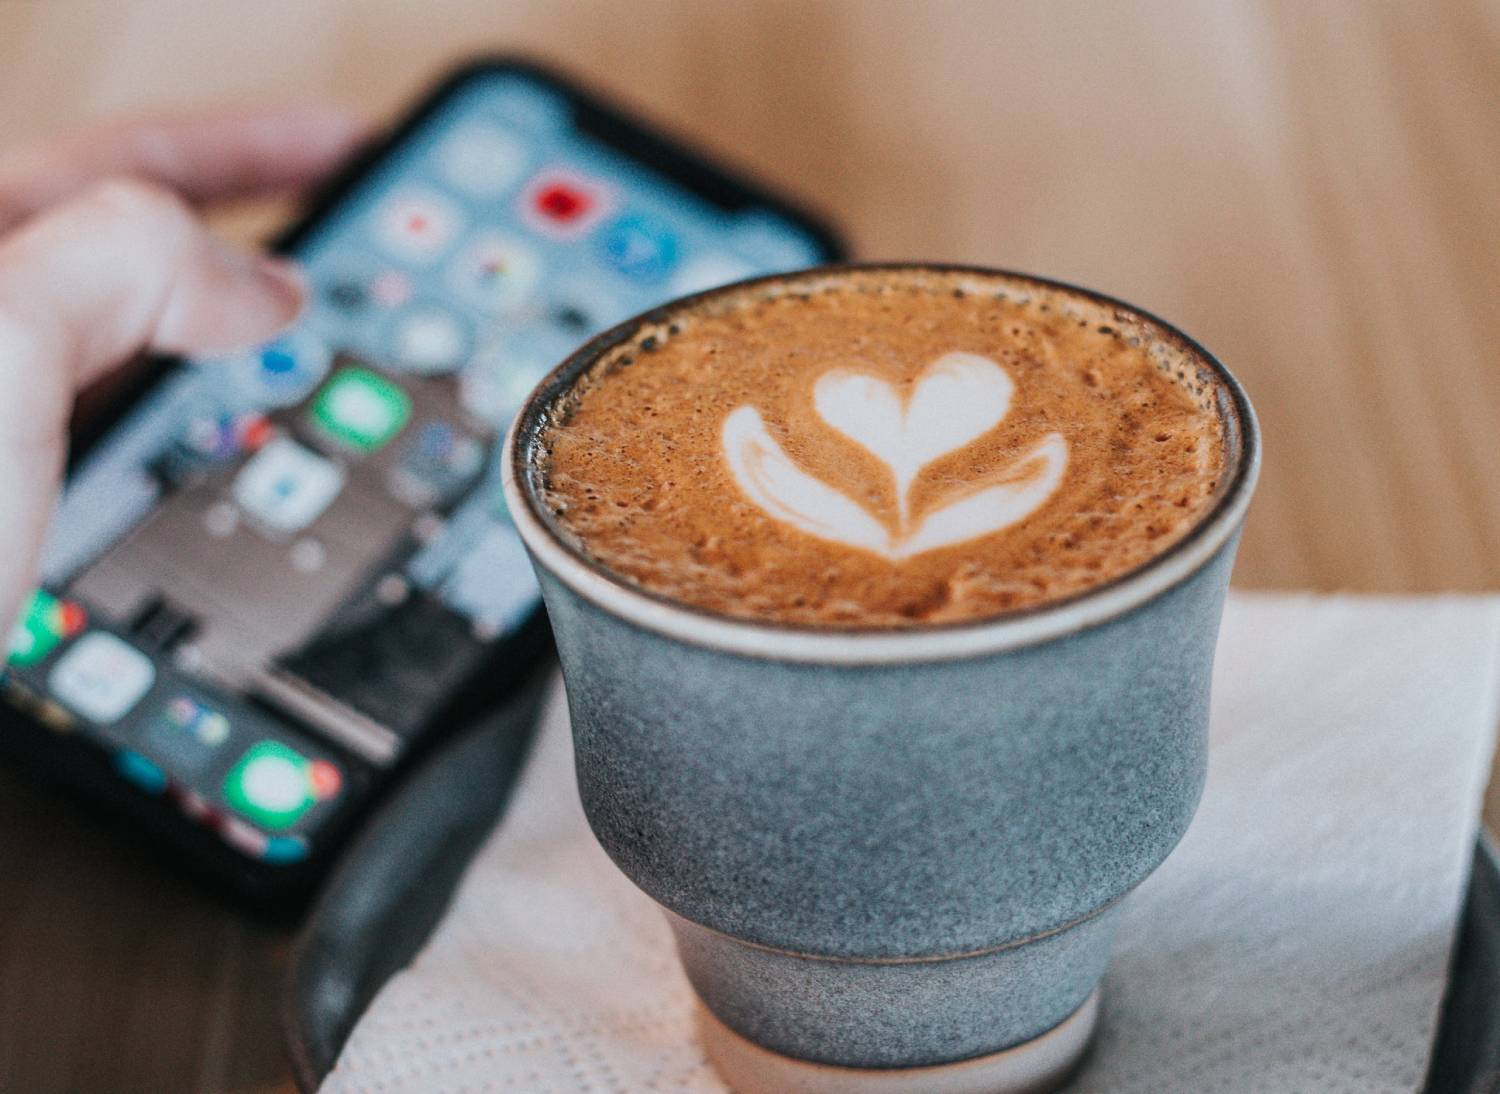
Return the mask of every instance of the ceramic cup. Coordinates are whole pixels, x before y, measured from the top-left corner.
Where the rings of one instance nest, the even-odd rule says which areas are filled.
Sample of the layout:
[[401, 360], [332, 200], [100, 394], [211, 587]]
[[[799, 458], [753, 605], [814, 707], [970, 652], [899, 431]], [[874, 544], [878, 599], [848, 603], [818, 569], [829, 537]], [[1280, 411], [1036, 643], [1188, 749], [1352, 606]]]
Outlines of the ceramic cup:
[[[1189, 355], [1225, 411], [1227, 467], [1216, 503], [1190, 534], [1142, 568], [1076, 597], [987, 622], [856, 633], [750, 622], [704, 613], [632, 588], [575, 550], [539, 503], [538, 436], [550, 410], [602, 353], [670, 320], [672, 304], [625, 323], [587, 344], [543, 381], [515, 421], [504, 452], [506, 501], [536, 566], [565, 676], [583, 804], [596, 837], [621, 870], [666, 910], [686, 972], [706, 1010], [700, 1023], [710, 1056], [736, 1090], [1035, 1090], [1057, 1083], [1086, 1048], [1122, 899], [1167, 857], [1191, 821], [1205, 777], [1210, 675], [1231, 564], [1260, 461], [1256, 423], [1242, 388], [1215, 359], [1178, 331], [1124, 303], [1070, 289], [1111, 309], [1130, 332]], [[764, 280], [771, 285], [838, 275], [827, 270]], [[1014, 291], [1064, 285], [1013, 276]]]

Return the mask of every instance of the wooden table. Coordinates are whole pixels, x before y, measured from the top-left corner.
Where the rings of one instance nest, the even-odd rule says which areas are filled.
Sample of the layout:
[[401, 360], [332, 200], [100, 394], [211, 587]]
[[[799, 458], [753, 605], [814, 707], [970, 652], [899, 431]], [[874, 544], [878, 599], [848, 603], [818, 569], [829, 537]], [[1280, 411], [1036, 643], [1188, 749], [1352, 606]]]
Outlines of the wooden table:
[[[1236, 573], [1241, 585], [1395, 592], [1494, 589], [1500, 582], [1500, 208], [1494, 175], [1500, 160], [1500, 6], [1319, 2], [1036, 3], [884, 2], [589, 3], [536, 0], [453, 2], [277, 0], [138, 3], [0, 0], [0, 140], [10, 141], [121, 110], [249, 97], [335, 95], [386, 117], [451, 60], [480, 51], [521, 50], [550, 59], [825, 209], [849, 228], [863, 257], [951, 259], [1035, 270], [1111, 291], [1174, 319], [1218, 352], [1248, 385], [1265, 424], [1267, 465]], [[243, 922], [144, 858], [133, 844], [10, 772], [0, 773], [0, 1088], [22, 1090], [277, 1090], [287, 1081], [274, 1014], [286, 939]], [[264, 212], [232, 221], [239, 235], [266, 222]]]

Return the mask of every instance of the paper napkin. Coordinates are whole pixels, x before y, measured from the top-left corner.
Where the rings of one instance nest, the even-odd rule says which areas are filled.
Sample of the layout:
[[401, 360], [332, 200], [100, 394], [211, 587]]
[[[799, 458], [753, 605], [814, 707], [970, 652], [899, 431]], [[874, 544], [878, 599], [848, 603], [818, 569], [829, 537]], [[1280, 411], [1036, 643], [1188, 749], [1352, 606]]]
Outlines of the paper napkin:
[[[1126, 902], [1095, 1046], [1072, 1088], [1080, 1092], [1255, 1091], [1375, 1092], [1416, 1090], [1426, 1069], [1491, 756], [1500, 690], [1500, 599], [1455, 597], [1391, 599], [1235, 594], [1227, 610], [1216, 670], [1208, 783], [1199, 813], [1179, 848]], [[354, 1030], [324, 1092], [465, 1091], [724, 1091], [693, 1038], [693, 999], [660, 914], [615, 868], [589, 835], [574, 785], [565, 706], [557, 689], [514, 803], [472, 865], [443, 922], [410, 968], [392, 978]]]

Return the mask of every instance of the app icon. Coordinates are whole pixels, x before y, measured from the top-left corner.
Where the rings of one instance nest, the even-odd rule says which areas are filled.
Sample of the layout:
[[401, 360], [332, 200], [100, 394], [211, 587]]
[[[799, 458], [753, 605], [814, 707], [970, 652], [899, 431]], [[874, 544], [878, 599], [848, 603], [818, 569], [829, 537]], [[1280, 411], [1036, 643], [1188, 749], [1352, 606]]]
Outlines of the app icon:
[[352, 276], [343, 276], [329, 281], [323, 289], [321, 294], [331, 307], [340, 312], [351, 313], [362, 311], [368, 303], [370, 294], [369, 289], [359, 278]]
[[589, 307], [587, 302], [573, 301], [557, 301], [548, 311], [548, 320], [560, 333], [571, 339], [584, 339], [599, 326], [600, 322], [594, 310]]
[[274, 532], [291, 533], [309, 525], [327, 508], [342, 489], [345, 475], [340, 465], [286, 437], [277, 437], [265, 445], [239, 471], [232, 488], [232, 499], [250, 516]]
[[315, 803], [335, 797], [342, 787], [342, 775], [336, 766], [326, 760], [311, 760], [292, 748], [277, 741], [263, 740], [250, 747], [224, 779], [223, 794], [229, 805], [246, 818], [274, 832], [290, 829]]
[[474, 123], [457, 130], [442, 142], [437, 154], [439, 169], [446, 181], [459, 190], [481, 196], [495, 196], [508, 191], [519, 179], [526, 165], [526, 145], [515, 133], [489, 125]]
[[522, 215], [533, 227], [552, 235], [567, 238], [576, 238], [589, 230], [609, 211], [610, 195], [601, 184], [570, 171], [550, 170], [539, 175], [528, 184], [521, 197]]
[[269, 844], [269, 838], [264, 833], [234, 816], [225, 815], [219, 818], [214, 827], [225, 842], [249, 857], [258, 858], [263, 856]]
[[221, 712], [189, 696], [179, 695], [170, 700], [164, 709], [164, 723], [208, 747], [214, 747], [224, 742], [229, 736], [230, 722]]
[[494, 521], [485, 521], [469, 531], [468, 542], [458, 545], [461, 552], [441, 580], [437, 593], [446, 605], [470, 619], [474, 634], [482, 641], [490, 640], [517, 624], [536, 607], [538, 592], [525, 549], [513, 528]]
[[267, 841], [261, 855], [262, 860], [276, 864], [287, 864], [300, 861], [308, 856], [309, 846], [305, 839], [295, 836], [272, 836]]
[[394, 495], [414, 508], [425, 508], [454, 498], [473, 478], [483, 466], [484, 450], [477, 440], [442, 422], [432, 422], [423, 426], [408, 442], [399, 461], [390, 473], [389, 486]]
[[425, 305], [410, 309], [396, 318], [391, 333], [395, 360], [406, 371], [423, 374], [437, 374], [457, 370], [467, 359], [470, 348], [470, 334], [467, 322], [451, 311], [437, 306]]
[[737, 257], [720, 252], [701, 256], [683, 265], [671, 282], [672, 295], [686, 295], [744, 279], [756, 272], [755, 268]]
[[274, 405], [286, 405], [300, 400], [318, 384], [327, 373], [331, 359], [331, 351], [321, 340], [305, 332], [298, 332], [276, 340], [262, 347], [257, 356], [255, 373], [261, 390]]
[[124, 778], [148, 794], [159, 794], [166, 790], [169, 783], [168, 777], [161, 767], [146, 757], [132, 750], [123, 750], [116, 754], [115, 761], [116, 770]]
[[81, 632], [88, 621], [82, 606], [72, 602], [61, 600], [38, 588], [33, 594], [25, 610], [14, 626], [11, 637], [8, 659], [9, 663], [22, 667], [38, 664], [64, 640]]
[[501, 432], [508, 426], [513, 416], [536, 385], [552, 369], [553, 359], [532, 353], [513, 353], [502, 342], [492, 344], [459, 375], [461, 405], [470, 414]]
[[177, 695], [172, 698], [147, 722], [143, 735], [143, 742], [151, 753], [163, 759], [172, 769], [190, 772], [200, 771], [214, 755], [216, 749], [228, 740], [231, 730], [230, 721], [222, 712], [189, 695]]
[[479, 308], [493, 311], [513, 306], [528, 295], [538, 281], [540, 266], [536, 253], [522, 242], [510, 236], [498, 233], [486, 233], [473, 242], [454, 263], [449, 280], [456, 293]]
[[182, 446], [191, 457], [212, 463], [230, 460], [242, 453], [256, 451], [272, 437], [274, 431], [269, 419], [260, 413], [206, 413], [193, 417], [187, 422], [181, 441]]
[[372, 371], [358, 367], [344, 369], [332, 378], [318, 394], [311, 408], [311, 419], [324, 434], [356, 452], [368, 453], [383, 447], [405, 424], [411, 412], [410, 398], [400, 387]]
[[395, 270], [384, 270], [371, 280], [371, 296], [378, 305], [387, 308], [399, 307], [407, 302], [411, 296], [411, 280], [402, 272]]
[[377, 214], [376, 234], [383, 246], [392, 254], [409, 262], [418, 263], [431, 262], [446, 250], [457, 234], [461, 216], [453, 204], [435, 193], [424, 190], [410, 190], [393, 196], [381, 205]]
[[599, 284], [581, 280], [565, 280], [549, 287], [547, 307], [545, 311], [545, 335], [557, 340], [556, 351], [560, 357], [584, 340], [628, 316], [633, 309], [611, 293], [604, 292]]
[[629, 213], [617, 218], [601, 230], [599, 246], [606, 261], [623, 274], [642, 281], [658, 282], [666, 278], [675, 266], [678, 258], [678, 243], [676, 235], [665, 222], [645, 214]]
[[0, 691], [11, 704], [34, 717], [50, 729], [60, 733], [71, 731], [76, 725], [77, 719], [72, 713], [11, 673], [0, 671]]
[[[367, 249], [351, 242], [311, 257], [306, 270], [308, 283], [314, 294], [313, 304], [316, 309], [312, 314], [319, 318], [342, 322], [361, 319], [371, 304], [371, 281], [373, 272], [381, 267], [382, 260]], [[297, 329], [325, 329], [325, 324], [315, 322]]]
[[233, 394], [227, 403], [234, 407], [262, 407], [291, 405], [303, 399], [327, 374], [332, 356], [329, 348], [323, 340], [305, 331], [292, 331], [258, 348], [232, 355], [222, 360]]
[[111, 633], [97, 631], [85, 635], [76, 641], [55, 665], [48, 677], [48, 688], [56, 698], [85, 718], [102, 725], [113, 723], [122, 717], [138, 703], [155, 681], [155, 669], [149, 657]]

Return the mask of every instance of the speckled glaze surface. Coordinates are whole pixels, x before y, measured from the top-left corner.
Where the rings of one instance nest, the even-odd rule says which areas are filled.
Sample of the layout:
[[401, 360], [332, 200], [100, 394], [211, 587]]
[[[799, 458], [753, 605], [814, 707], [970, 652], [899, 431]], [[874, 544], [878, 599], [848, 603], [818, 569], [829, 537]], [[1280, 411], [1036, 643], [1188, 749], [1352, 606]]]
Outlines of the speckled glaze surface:
[[832, 635], [702, 617], [623, 587], [578, 558], [548, 526], [529, 494], [527, 454], [546, 406], [598, 351], [630, 335], [628, 324], [585, 348], [543, 385], [512, 431], [506, 456], [508, 500], [537, 567], [565, 675], [584, 808], [602, 846], [633, 881], [668, 910], [689, 978], [716, 1018], [749, 1040], [791, 1057], [857, 1068], [914, 1068], [979, 1057], [1039, 1037], [1077, 1011], [1100, 984], [1113, 936], [1113, 909], [1176, 845], [1193, 815], [1205, 776], [1209, 686], [1218, 627], [1237, 539], [1258, 463], [1254, 419], [1237, 385], [1222, 374], [1234, 404], [1235, 477], [1204, 526], [1154, 565], [1074, 603], [942, 633]]
[[752, 1040], [799, 1058], [864, 1067], [916, 1066], [992, 1052], [1041, 1034], [1071, 1014], [1099, 983], [1112, 939], [1111, 906], [1147, 876], [1176, 845], [1193, 815], [1205, 776], [1209, 679], [1233, 543], [1186, 582], [1112, 622], [1038, 646], [960, 661], [879, 666], [806, 665], [749, 658], [667, 639], [605, 612], [544, 571], [541, 578], [565, 673], [583, 805], [599, 841], [627, 876], [675, 915], [680, 953], [696, 990], [717, 1017]]
[[1074, 1013], [1100, 982], [1114, 934], [1116, 905], [1068, 930], [978, 956], [921, 961], [833, 961], [745, 945], [674, 916], [671, 920], [684, 966], [700, 999], [722, 1022], [768, 1048], [795, 1058], [869, 1068], [902, 1068], [966, 1059], [1030, 1040], [1050, 1030]]

